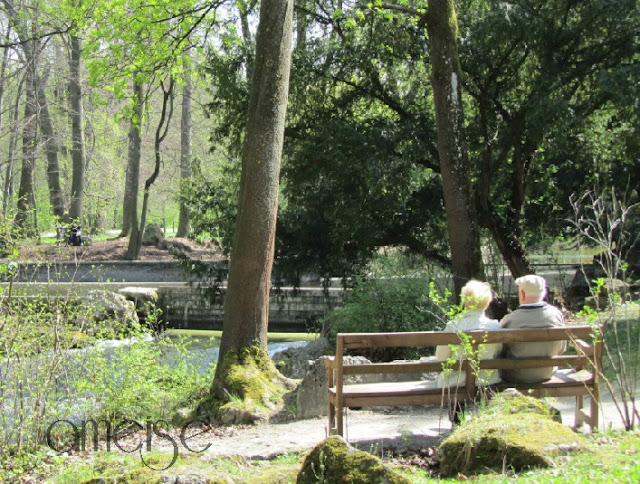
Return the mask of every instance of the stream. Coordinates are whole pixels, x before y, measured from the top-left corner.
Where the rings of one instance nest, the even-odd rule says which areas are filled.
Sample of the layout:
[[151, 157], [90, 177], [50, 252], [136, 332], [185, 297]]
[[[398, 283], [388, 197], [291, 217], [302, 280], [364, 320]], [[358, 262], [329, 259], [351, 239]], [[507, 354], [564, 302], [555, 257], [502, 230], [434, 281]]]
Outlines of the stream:
[[[219, 339], [197, 336], [182, 336], [164, 335], [155, 340], [149, 335], [143, 338], [119, 340], [105, 340], [86, 348], [66, 350], [57, 356], [50, 351], [33, 356], [0, 360], [0, 443], [16, 441], [16, 429], [34, 428], [38, 425], [33, 423], [34, 409], [45, 410], [45, 422], [54, 421], [59, 418], [77, 422], [85, 418], [88, 409], [100, 406], [110, 396], [100, 394], [103, 389], [121, 388], [124, 393], [135, 384], [146, 384], [145, 378], [153, 377], [159, 364], [169, 368], [193, 369], [200, 374], [207, 372], [219, 356]], [[270, 356], [289, 348], [305, 346], [307, 341], [279, 341], [267, 345]], [[150, 343], [146, 350], [140, 350], [140, 342]], [[99, 382], [92, 386], [91, 380], [97, 378]]]

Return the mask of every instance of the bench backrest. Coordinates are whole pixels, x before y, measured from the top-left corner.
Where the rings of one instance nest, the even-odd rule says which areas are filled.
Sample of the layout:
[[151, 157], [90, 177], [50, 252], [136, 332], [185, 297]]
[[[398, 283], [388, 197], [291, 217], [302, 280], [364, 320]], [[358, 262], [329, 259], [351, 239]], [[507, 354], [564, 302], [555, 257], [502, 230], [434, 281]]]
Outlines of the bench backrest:
[[[495, 359], [475, 361], [470, 356], [461, 362], [459, 368], [467, 374], [466, 385], [471, 390], [475, 385], [475, 369], [527, 369], [559, 366], [578, 369], [592, 367], [595, 373], [599, 373], [601, 353], [600, 339], [594, 336], [594, 328], [586, 325], [549, 328], [521, 329], [505, 329], [490, 331], [477, 330], [464, 332], [465, 338], [471, 346], [471, 355], [477, 354], [479, 345], [489, 343], [516, 343], [562, 341], [568, 341], [576, 350], [576, 354], [571, 354], [540, 358], [514, 359]], [[457, 333], [426, 331], [421, 332], [387, 333], [341, 333], [337, 335], [336, 346], [336, 357], [332, 366], [336, 371], [335, 378], [340, 386], [343, 376], [359, 374], [431, 372], [439, 372], [448, 371], [441, 362], [416, 361], [368, 364], [342, 364], [345, 350], [372, 348], [401, 347], [407, 348], [430, 347], [441, 345], [458, 345], [462, 343], [461, 335]], [[333, 384], [334, 378], [330, 374], [330, 383]]]
[[[427, 331], [423, 332], [383, 333], [341, 333], [337, 335], [337, 347], [341, 346], [343, 350], [354, 349], [396, 347], [431, 347], [439, 345], [460, 344], [461, 339], [458, 333], [454, 333], [435, 331]], [[564, 327], [525, 329], [505, 329], [490, 331], [477, 330], [463, 332], [468, 336], [470, 341], [481, 343], [507, 343], [530, 342], [542, 342], [566, 340], [593, 340], [594, 329], [589, 325]]]

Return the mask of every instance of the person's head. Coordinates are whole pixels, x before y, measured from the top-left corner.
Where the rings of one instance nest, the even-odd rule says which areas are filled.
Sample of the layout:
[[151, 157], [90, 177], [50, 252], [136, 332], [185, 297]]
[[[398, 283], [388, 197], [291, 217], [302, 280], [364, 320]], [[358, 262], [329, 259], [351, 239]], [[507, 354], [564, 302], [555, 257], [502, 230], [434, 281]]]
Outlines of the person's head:
[[545, 279], [537, 275], [530, 274], [516, 279], [515, 282], [519, 289], [519, 298], [520, 304], [531, 304], [541, 302], [545, 296], [546, 290], [546, 283]]
[[484, 311], [489, 305], [493, 297], [493, 294], [490, 286], [488, 283], [475, 280], [469, 280], [461, 290], [461, 300], [465, 309], [470, 310], [480, 310]]

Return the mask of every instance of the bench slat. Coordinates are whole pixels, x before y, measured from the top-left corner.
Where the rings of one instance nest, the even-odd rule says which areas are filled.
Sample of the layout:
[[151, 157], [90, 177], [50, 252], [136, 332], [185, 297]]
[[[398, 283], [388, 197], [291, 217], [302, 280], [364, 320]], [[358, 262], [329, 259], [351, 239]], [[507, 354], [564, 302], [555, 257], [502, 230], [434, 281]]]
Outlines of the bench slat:
[[[430, 347], [439, 345], [460, 344], [460, 338], [456, 333], [436, 332], [409, 332], [405, 333], [338, 333], [337, 338], [343, 341], [344, 349], [397, 347]], [[588, 339], [592, 337], [593, 329], [589, 326], [574, 326], [569, 327], [497, 330], [491, 331], [469, 331], [465, 333], [478, 342], [487, 343], [496, 343], [543, 342], [565, 340], [577, 340]]]

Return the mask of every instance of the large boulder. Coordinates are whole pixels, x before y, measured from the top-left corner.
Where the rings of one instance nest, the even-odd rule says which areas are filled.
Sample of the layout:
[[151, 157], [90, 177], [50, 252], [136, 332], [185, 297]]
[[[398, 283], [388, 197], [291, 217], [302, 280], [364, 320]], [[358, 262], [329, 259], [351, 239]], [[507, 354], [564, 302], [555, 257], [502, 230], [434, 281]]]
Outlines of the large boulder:
[[440, 472], [445, 475], [451, 475], [482, 472], [491, 469], [501, 472], [505, 466], [516, 471], [537, 467], [547, 467], [553, 465], [553, 460], [558, 456], [583, 447], [583, 437], [555, 420], [553, 409], [541, 400], [523, 395], [514, 390], [489, 401], [487, 407], [455, 429], [441, 444], [439, 450]]
[[92, 290], [80, 298], [80, 314], [75, 318], [74, 323], [83, 332], [92, 336], [117, 337], [126, 334], [139, 327], [139, 319], [135, 307], [135, 303], [126, 299], [123, 295], [103, 290]]
[[146, 320], [155, 311], [159, 299], [158, 288], [152, 287], [143, 287], [133, 286], [119, 289], [117, 293], [123, 296], [129, 301], [134, 303], [138, 316]]
[[153, 246], [160, 247], [164, 239], [164, 232], [161, 226], [155, 223], [147, 225], [144, 231], [142, 239], [142, 245], [147, 246]]
[[334, 483], [347, 482], [353, 484], [408, 484], [412, 481], [395, 472], [377, 457], [364, 451], [360, 451], [351, 446], [341, 436], [332, 436], [315, 447], [307, 456], [297, 478], [297, 484], [315, 484], [319, 482]]

